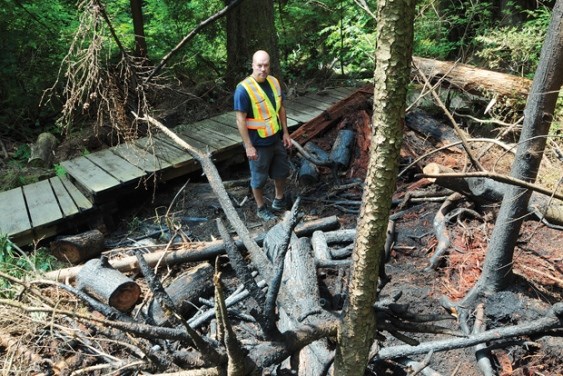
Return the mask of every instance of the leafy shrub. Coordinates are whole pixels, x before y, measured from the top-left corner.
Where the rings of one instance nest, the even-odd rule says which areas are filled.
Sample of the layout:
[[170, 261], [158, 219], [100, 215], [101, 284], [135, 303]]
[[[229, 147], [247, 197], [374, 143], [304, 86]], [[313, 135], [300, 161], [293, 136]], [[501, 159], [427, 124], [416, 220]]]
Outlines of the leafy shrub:
[[519, 27], [514, 26], [504, 27], [494, 30], [490, 30], [476, 37], [476, 41], [480, 43], [481, 49], [475, 54], [483, 59], [483, 63], [491, 69], [497, 69], [524, 76], [532, 77], [537, 66], [543, 41], [550, 21], [551, 13], [547, 8], [542, 7], [534, 11], [526, 11], [530, 19]]

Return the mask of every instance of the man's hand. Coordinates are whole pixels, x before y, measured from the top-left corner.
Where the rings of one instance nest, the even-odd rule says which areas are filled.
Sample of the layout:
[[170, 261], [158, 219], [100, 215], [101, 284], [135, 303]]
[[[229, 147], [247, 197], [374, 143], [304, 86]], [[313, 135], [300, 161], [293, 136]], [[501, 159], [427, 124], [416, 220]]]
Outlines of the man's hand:
[[251, 146], [246, 148], [246, 154], [249, 160], [257, 160], [258, 158], [257, 152], [255, 147]]
[[283, 143], [284, 145], [287, 149], [291, 149], [293, 145], [292, 142], [292, 140], [289, 134], [290, 133], [284, 133], [283, 136]]

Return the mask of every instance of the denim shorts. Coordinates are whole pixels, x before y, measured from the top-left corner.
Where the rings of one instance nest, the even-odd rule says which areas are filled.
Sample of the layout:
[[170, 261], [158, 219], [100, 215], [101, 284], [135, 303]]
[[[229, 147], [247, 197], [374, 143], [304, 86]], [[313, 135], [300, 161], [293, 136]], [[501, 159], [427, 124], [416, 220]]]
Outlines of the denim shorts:
[[288, 178], [290, 171], [289, 162], [287, 152], [281, 139], [278, 139], [274, 144], [267, 146], [262, 146], [256, 147], [258, 158], [257, 160], [249, 160], [251, 176], [250, 186], [254, 189], [260, 189], [264, 187], [269, 177], [275, 180]]

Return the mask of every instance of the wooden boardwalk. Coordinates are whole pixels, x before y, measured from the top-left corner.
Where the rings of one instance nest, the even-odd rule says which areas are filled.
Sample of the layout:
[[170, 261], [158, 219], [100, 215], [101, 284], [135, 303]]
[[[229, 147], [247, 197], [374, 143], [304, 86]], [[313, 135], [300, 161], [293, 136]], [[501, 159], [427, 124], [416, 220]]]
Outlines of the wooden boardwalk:
[[[0, 193], [0, 234], [7, 234], [15, 244], [24, 245], [65, 232], [72, 232], [82, 225], [101, 215], [105, 208], [116, 203], [118, 199], [136, 189], [146, 189], [140, 182], [147, 181], [162, 182], [200, 170], [200, 165], [188, 154], [164, 135], [158, 134], [150, 138], [141, 138], [132, 143], [123, 144], [63, 162], [68, 177], [56, 177]], [[236, 125], [234, 111], [194, 123], [177, 126], [173, 130], [190, 145], [209, 152], [215, 163], [237, 158], [244, 158], [241, 140]], [[291, 130], [321, 114], [332, 105], [345, 98], [356, 90], [349, 88], [335, 88], [319, 94], [309, 94], [286, 102], [288, 126]]]

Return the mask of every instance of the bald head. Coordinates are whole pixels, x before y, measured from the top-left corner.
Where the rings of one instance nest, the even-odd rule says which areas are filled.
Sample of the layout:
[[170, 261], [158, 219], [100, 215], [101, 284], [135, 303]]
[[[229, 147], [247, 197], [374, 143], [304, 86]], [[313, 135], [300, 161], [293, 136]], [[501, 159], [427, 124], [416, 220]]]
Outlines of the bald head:
[[252, 61], [252, 77], [258, 82], [264, 82], [269, 74], [270, 72], [270, 56], [266, 51], [260, 50], [254, 53]]

